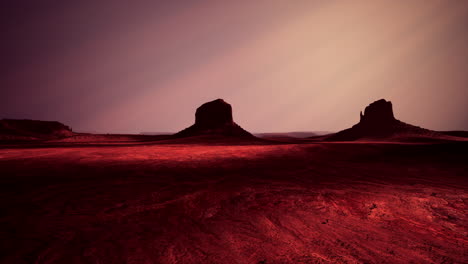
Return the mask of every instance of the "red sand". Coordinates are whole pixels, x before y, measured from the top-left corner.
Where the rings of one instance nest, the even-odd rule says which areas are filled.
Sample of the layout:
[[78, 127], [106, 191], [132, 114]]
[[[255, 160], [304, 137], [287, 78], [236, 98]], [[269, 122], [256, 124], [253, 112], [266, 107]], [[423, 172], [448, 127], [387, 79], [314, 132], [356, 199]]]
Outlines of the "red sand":
[[1, 192], [0, 207], [0, 263], [464, 263], [468, 262], [467, 215], [467, 144], [463, 142], [448, 144], [390, 144], [362, 143], [358, 144], [315, 144], [210, 146], [193, 144], [123, 146], [30, 148], [0, 149]]

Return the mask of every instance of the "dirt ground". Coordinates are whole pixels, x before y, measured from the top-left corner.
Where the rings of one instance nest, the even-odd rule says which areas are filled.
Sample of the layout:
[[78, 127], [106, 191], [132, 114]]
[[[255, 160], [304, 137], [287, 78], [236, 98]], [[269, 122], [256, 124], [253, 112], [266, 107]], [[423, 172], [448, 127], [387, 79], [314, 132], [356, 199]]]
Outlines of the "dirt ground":
[[54, 145], [3, 147], [0, 152], [0, 263], [144, 263], [410, 263], [468, 263], [468, 142], [425, 144], [361, 142], [356, 143], [250, 144], [188, 144], [144, 142], [140, 144], [90, 145]]

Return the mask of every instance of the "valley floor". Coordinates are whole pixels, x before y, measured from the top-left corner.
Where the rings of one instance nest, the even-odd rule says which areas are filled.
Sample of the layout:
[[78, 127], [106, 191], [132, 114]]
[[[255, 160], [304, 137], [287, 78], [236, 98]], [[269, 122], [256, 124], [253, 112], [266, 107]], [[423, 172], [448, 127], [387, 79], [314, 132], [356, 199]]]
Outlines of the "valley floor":
[[467, 142], [433, 144], [361, 143], [256, 144], [244, 145], [165, 144], [149, 143], [131, 145], [28, 147], [6, 148], [0, 150], [0, 263], [285, 263], [468, 263], [468, 146]]

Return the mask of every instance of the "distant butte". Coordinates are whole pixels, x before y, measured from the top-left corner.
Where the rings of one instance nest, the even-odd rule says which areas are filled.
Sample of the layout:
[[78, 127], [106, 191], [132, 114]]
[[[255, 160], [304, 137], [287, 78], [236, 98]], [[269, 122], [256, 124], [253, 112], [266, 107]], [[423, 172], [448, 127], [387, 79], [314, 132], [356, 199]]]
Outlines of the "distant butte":
[[220, 98], [206, 103], [197, 108], [195, 115], [195, 124], [175, 134], [176, 137], [184, 137], [204, 135], [218, 135], [238, 137], [254, 137], [252, 134], [243, 129], [237, 124], [234, 121], [232, 115], [232, 106]]
[[348, 141], [366, 138], [367, 139], [378, 139], [394, 137], [421, 137], [421, 136], [425, 137], [440, 136], [437, 132], [411, 125], [398, 120], [394, 117], [392, 103], [384, 99], [380, 99], [372, 103], [365, 108], [364, 114], [360, 113], [360, 122], [350, 128], [341, 131], [328, 137], [328, 140], [337, 141]]
[[364, 115], [361, 114], [360, 119], [360, 123], [365, 124], [371, 126], [391, 124], [397, 121], [396, 120], [393, 114], [392, 102], [381, 99], [374, 102], [367, 106], [364, 111]]

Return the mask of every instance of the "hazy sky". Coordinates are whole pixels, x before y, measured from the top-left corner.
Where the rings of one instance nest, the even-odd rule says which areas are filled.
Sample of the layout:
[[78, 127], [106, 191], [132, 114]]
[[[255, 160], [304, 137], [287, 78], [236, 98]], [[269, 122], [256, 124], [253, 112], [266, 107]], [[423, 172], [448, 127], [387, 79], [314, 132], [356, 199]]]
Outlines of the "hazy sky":
[[436, 130], [468, 130], [468, 1], [427, 0], [349, 1], [312, 0], [162, 1], [83, 0], [77, 1], [17, 1], [1, 4], [0, 13], [1, 60], [0, 83], [0, 118], [22, 118], [61, 121], [79, 131], [134, 133], [145, 131], [178, 131], [192, 124], [196, 107], [207, 101], [222, 98], [233, 105], [234, 120], [250, 132], [296, 131], [336, 131], [346, 128], [359, 121], [359, 112], [368, 104], [381, 98], [393, 101], [395, 116], [405, 122]]

